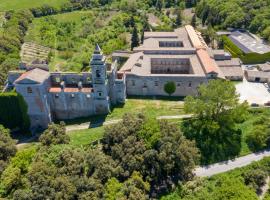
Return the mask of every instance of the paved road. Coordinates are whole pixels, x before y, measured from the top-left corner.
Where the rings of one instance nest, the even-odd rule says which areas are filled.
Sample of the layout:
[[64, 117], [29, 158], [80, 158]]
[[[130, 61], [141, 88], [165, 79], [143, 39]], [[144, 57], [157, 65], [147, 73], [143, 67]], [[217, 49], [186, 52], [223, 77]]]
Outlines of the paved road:
[[190, 114], [184, 114], [182, 115], [167, 116], [160, 116], [156, 118], [158, 119], [185, 119], [190, 118], [194, 115]]
[[218, 163], [212, 165], [200, 167], [196, 168], [195, 173], [197, 176], [204, 177], [209, 177], [220, 173], [229, 171], [236, 168], [245, 166], [250, 164], [254, 161], [258, 161], [264, 158], [265, 157], [270, 156], [270, 150], [266, 150], [261, 152], [250, 154], [249, 155], [237, 158], [236, 159]]

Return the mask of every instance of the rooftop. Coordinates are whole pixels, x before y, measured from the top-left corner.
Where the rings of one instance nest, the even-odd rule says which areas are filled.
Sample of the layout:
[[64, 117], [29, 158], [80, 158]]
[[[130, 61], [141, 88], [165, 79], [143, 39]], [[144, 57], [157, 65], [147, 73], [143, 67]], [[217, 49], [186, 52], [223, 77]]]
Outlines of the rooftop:
[[251, 35], [251, 34], [247, 32], [233, 31], [229, 37], [243, 52], [248, 53], [254, 52], [256, 53], [263, 54], [269, 52], [270, 52], [270, 46], [265, 44], [261, 41]]
[[31, 81], [32, 83], [35, 82], [39, 84], [39, 83], [43, 83], [45, 80], [49, 78], [50, 74], [49, 72], [38, 68], [35, 68], [35, 69], [25, 72], [14, 82], [17, 83], [21, 83], [27, 81]]
[[208, 54], [208, 48], [199, 32], [195, 31], [193, 27], [188, 25], [177, 29], [173, 32], [146, 32], [144, 43], [140, 46], [134, 49], [134, 53], [130, 55], [130, 57], [120, 70], [121, 71], [143, 76], [143, 75], [152, 76], [161, 75], [165, 76], [166, 74], [170, 75], [201, 76], [205, 76], [206, 73], [217, 73], [222, 79], [224, 76], [213, 58]]

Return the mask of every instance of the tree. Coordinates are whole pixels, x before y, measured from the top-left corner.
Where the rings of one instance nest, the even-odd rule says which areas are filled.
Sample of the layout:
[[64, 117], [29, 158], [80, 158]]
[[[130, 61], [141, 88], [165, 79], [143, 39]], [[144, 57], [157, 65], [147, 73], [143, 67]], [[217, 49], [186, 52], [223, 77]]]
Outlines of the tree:
[[144, 32], [146, 31], [142, 30], [141, 39], [141, 44], [143, 44], [144, 40]]
[[270, 128], [269, 126], [270, 120], [268, 116], [263, 115], [259, 117], [253, 122], [253, 126], [252, 128], [249, 132], [246, 138], [246, 140], [248, 144], [250, 149], [254, 151], [262, 150], [270, 145]]
[[262, 192], [261, 191], [262, 185], [263, 187], [266, 183], [266, 179], [268, 175], [267, 172], [266, 172], [261, 169], [255, 169], [248, 171], [243, 174], [244, 180], [246, 185], [250, 186], [252, 188], [258, 193]]
[[70, 136], [66, 135], [65, 125], [64, 122], [62, 122], [58, 125], [59, 124], [50, 124], [47, 130], [45, 130], [43, 134], [40, 136], [39, 141], [40, 141], [42, 145], [47, 146], [58, 144], [65, 144], [69, 143], [70, 138], [68, 137]]
[[15, 147], [16, 142], [10, 137], [10, 133], [8, 129], [5, 129], [1, 124], [0, 126], [0, 176], [1, 174], [2, 173], [10, 158], [16, 154], [16, 145]]
[[187, 113], [193, 113], [194, 118], [184, 121], [182, 128], [186, 136], [190, 139], [196, 139], [197, 147], [201, 150], [202, 158], [202, 162], [207, 163], [226, 159], [238, 155], [240, 150], [241, 134], [241, 130], [236, 127], [236, 124], [243, 121], [247, 114], [247, 110], [248, 106], [246, 102], [239, 104], [239, 96], [236, 92], [235, 86], [231, 82], [222, 80], [212, 80], [206, 85], [199, 86], [198, 91], [198, 95], [194, 97], [192, 96], [185, 97], [185, 103], [184, 108]]
[[164, 90], [170, 97], [176, 90], [176, 86], [175, 82], [171, 81], [167, 82], [164, 86]]
[[182, 25], [182, 21], [181, 10], [177, 10], [176, 19], [176, 27], [178, 27]]
[[192, 18], [191, 23], [191, 24], [195, 29], [197, 27], [196, 23], [197, 23], [196, 17], [197, 19], [196, 14], [197, 13], [195, 13]]
[[162, 11], [163, 5], [164, 4], [163, 0], [157, 0], [156, 3], [156, 8], [159, 10], [157, 11]]
[[132, 50], [139, 45], [139, 38], [137, 28], [138, 27], [134, 26], [132, 34], [131, 43], [131, 50]]

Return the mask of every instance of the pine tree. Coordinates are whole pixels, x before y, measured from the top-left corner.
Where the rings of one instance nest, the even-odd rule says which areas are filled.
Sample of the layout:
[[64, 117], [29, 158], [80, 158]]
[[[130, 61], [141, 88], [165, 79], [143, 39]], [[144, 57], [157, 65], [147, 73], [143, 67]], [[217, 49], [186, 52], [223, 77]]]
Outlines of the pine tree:
[[135, 26], [134, 26], [132, 34], [131, 43], [131, 50], [133, 50], [133, 48], [138, 46], [139, 44], [139, 40], [137, 27]]
[[191, 21], [191, 25], [195, 28], [196, 28], [196, 14], [194, 14]]

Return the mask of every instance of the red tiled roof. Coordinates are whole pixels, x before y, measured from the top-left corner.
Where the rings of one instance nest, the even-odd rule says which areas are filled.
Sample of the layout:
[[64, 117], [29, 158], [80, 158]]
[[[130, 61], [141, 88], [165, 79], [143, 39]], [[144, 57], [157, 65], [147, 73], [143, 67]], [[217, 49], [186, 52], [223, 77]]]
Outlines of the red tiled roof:
[[61, 92], [61, 88], [59, 87], [51, 87], [49, 90], [50, 93], [57, 93]]
[[82, 91], [84, 93], [90, 93], [94, 90], [91, 88], [82, 88], [81, 92]]
[[186, 25], [185, 28], [188, 34], [190, 40], [194, 48], [204, 48], [204, 47], [197, 34], [193, 27], [190, 25]]
[[[65, 89], [64, 87], [64, 92], [71, 93], [83, 92], [84, 93], [90, 93], [94, 90], [91, 88], [86, 88], [86, 87], [81, 89], [80, 91], [79, 88], [74, 88], [66, 87]], [[60, 87], [51, 87], [49, 90], [50, 93], [60, 93], [62, 91]]]
[[219, 72], [218, 66], [217, 65], [213, 59], [209, 56], [208, 52], [204, 49], [198, 49], [197, 52], [198, 57], [204, 69], [205, 73], [209, 73], [214, 72], [218, 74]]
[[47, 79], [48, 79], [49, 75], [49, 72], [46, 71], [38, 68], [35, 68], [35, 69], [28, 71], [22, 74], [15, 82], [15, 83], [19, 83], [21, 81], [25, 79], [28, 79], [34, 81], [38, 83], [41, 83]]

